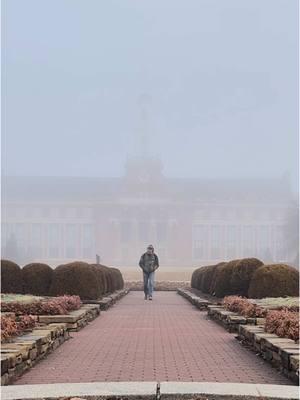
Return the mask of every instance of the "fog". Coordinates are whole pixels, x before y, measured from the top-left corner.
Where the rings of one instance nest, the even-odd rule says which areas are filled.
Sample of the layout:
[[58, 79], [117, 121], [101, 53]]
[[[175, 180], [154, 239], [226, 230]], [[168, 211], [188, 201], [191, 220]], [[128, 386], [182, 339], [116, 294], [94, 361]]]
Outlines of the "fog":
[[3, 0], [2, 5], [3, 84], [2, 94], [2, 255], [23, 265], [32, 261], [45, 262], [52, 266], [78, 259], [94, 262], [98, 253], [103, 264], [121, 267], [136, 266], [147, 245], [152, 243], [161, 261], [161, 267], [194, 267], [242, 257], [258, 257], [267, 263], [282, 262], [299, 266], [298, 201], [298, 2], [294, 0], [143, 0], [87, 0]]

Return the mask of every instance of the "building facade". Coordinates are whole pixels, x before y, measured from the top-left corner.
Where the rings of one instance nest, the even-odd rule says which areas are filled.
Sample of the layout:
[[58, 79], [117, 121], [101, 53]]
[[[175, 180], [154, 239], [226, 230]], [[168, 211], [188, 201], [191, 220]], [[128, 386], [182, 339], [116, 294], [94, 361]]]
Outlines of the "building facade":
[[34, 261], [46, 262], [54, 267], [61, 263], [77, 260], [95, 261], [96, 254], [100, 255], [102, 264], [119, 266], [136, 266], [141, 254], [149, 243], [153, 244], [163, 265], [176, 267], [205, 265], [242, 257], [257, 257], [266, 262], [290, 262], [293, 258], [285, 239], [285, 228], [288, 214], [293, 206], [292, 197], [287, 180], [227, 180], [170, 179], [163, 175], [161, 161], [150, 157], [128, 159], [123, 178], [3, 177], [2, 206], [2, 257], [13, 259], [22, 264]]

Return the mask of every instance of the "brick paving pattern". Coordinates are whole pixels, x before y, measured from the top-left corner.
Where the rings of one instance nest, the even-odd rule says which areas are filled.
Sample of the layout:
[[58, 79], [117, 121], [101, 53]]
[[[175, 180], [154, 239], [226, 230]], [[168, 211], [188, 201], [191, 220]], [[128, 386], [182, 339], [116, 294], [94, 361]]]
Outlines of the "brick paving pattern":
[[290, 382], [253, 353], [240, 345], [234, 337], [214, 322], [207, 319], [205, 312], [201, 312], [174, 292], [156, 292], [153, 302], [143, 300], [143, 292], [132, 292], [78, 333], [73, 333], [71, 339], [21, 377], [15, 384], [34, 384], [68, 382], [133, 381], [187, 381], [228, 382], [282, 384], [290, 384]]

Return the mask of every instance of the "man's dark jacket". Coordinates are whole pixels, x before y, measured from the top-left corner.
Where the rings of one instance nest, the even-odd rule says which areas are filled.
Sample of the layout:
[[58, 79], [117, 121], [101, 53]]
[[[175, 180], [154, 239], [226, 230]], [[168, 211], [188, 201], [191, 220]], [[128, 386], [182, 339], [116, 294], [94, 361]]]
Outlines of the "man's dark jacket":
[[139, 262], [139, 266], [142, 268], [143, 272], [147, 273], [148, 274], [155, 271], [159, 266], [159, 261], [157, 256], [155, 253], [151, 254], [148, 254], [146, 251], [141, 257]]

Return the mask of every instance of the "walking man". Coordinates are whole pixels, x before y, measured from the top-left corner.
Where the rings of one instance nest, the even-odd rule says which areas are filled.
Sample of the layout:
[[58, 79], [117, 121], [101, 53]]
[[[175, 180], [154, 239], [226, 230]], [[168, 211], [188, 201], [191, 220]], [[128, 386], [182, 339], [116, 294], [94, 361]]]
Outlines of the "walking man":
[[143, 278], [144, 286], [145, 300], [150, 299], [148, 300], [152, 300], [154, 285], [154, 278], [155, 270], [157, 270], [159, 266], [159, 261], [157, 256], [154, 252], [154, 247], [151, 245], [149, 245], [146, 252], [141, 256], [139, 263], [139, 265], [143, 271]]

